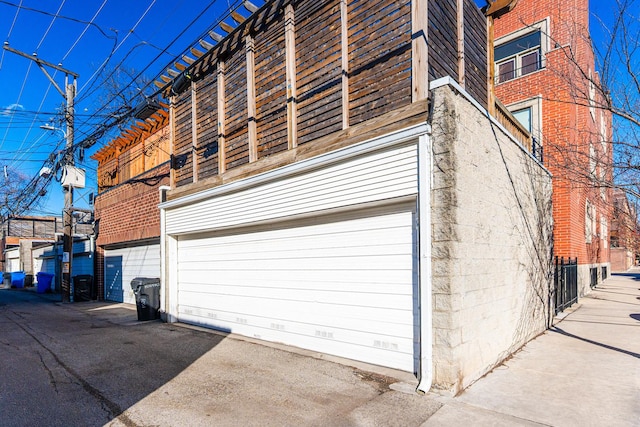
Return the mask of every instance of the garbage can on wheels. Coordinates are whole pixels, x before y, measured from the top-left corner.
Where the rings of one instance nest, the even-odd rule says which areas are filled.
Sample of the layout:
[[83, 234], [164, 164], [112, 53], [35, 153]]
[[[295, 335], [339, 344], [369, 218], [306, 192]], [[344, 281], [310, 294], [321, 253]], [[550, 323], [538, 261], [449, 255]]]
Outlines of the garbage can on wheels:
[[137, 310], [137, 316], [139, 321], [159, 319], [160, 315], [159, 311], [160, 303], [160, 278], [153, 278], [139, 277], [131, 280], [131, 287], [135, 295]]

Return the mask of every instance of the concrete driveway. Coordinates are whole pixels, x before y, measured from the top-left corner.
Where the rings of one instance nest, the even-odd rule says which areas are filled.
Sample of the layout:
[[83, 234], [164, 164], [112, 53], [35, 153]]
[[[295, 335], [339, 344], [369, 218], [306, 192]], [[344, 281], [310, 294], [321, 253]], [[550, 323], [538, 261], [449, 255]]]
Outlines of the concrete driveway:
[[141, 425], [177, 426], [220, 425], [224, 426], [307, 425], [386, 425], [419, 426], [443, 405], [435, 400], [413, 393], [416, 382], [412, 375], [365, 365], [353, 366], [330, 360], [326, 356], [285, 347], [267, 346], [236, 337], [157, 321], [138, 322], [135, 306], [98, 302], [63, 304], [31, 291], [17, 290], [0, 290], [0, 345], [2, 357], [0, 364], [0, 424], [5, 426], [44, 425], [50, 426]]

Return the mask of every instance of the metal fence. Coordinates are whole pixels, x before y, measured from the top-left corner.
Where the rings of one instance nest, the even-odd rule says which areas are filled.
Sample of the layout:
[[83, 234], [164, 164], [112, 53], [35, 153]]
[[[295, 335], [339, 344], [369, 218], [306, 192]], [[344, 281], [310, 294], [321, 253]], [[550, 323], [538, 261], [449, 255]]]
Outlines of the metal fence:
[[597, 267], [594, 267], [590, 268], [590, 286], [592, 289], [596, 287], [598, 283], [598, 269]]
[[566, 259], [563, 257], [555, 257], [554, 290], [555, 314], [562, 312], [569, 307], [578, 301], [578, 271], [577, 258], [572, 259], [570, 258]]

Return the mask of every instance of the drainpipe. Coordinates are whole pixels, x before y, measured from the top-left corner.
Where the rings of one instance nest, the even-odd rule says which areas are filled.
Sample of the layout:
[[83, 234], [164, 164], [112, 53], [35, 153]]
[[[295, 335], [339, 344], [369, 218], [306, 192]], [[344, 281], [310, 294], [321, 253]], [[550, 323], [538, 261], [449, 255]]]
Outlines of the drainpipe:
[[[176, 321], [170, 319], [170, 315], [168, 313], [169, 302], [167, 286], [166, 273], [166, 211], [162, 207], [160, 210], [160, 255], [161, 269], [160, 273], [161, 293], [162, 296], [160, 309], [162, 320], [166, 322]], [[166, 185], [161, 185], [159, 188], [159, 203], [161, 204], [166, 201], [166, 192], [172, 188]]]
[[420, 394], [426, 394], [431, 387], [433, 379], [433, 346], [432, 297], [431, 224], [431, 190], [432, 156], [430, 134], [431, 130], [430, 125], [426, 134], [420, 135], [418, 143], [418, 205], [419, 279], [420, 329], [420, 356], [419, 381], [416, 392]]

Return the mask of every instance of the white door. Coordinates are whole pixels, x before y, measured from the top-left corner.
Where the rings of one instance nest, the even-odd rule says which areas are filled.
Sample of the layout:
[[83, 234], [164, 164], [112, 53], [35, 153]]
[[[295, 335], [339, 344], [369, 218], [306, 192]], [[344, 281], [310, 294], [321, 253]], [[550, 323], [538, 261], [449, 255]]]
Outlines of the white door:
[[133, 247], [105, 250], [104, 261], [104, 267], [105, 299], [107, 300], [135, 304], [135, 296], [130, 286], [131, 280], [137, 277], [143, 277], [160, 278], [160, 244], [153, 244]]
[[373, 211], [345, 213], [224, 233], [178, 237], [178, 319], [183, 321], [362, 361], [414, 372], [417, 341], [417, 298], [415, 214], [406, 206]]

